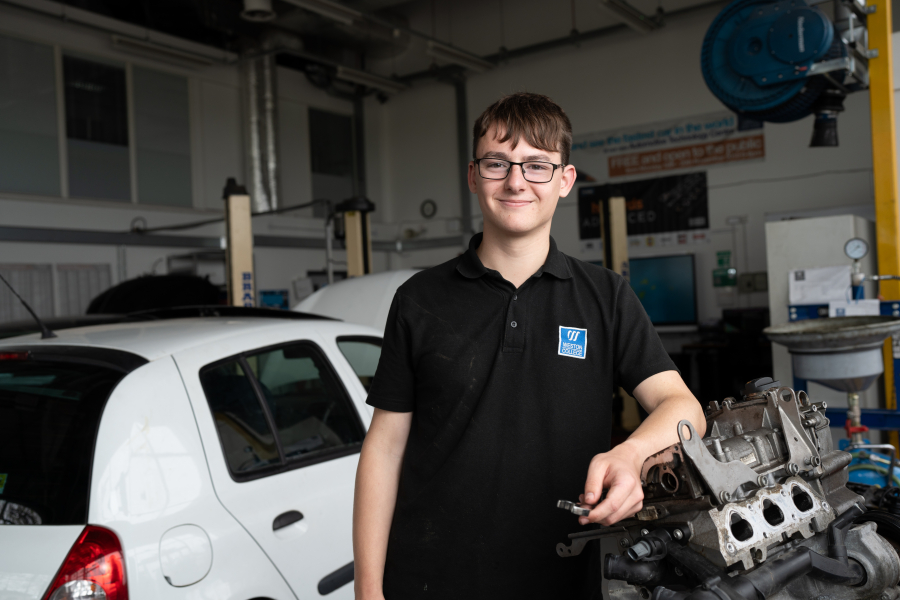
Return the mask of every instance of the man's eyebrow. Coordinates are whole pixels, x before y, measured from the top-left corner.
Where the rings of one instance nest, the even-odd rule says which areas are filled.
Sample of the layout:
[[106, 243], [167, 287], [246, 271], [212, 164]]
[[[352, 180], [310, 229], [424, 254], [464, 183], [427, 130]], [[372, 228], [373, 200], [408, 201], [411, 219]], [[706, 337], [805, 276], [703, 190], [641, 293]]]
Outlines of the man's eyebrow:
[[549, 156], [542, 154], [537, 154], [533, 155], [525, 156], [524, 161], [540, 161], [551, 162]]
[[496, 158], [506, 160], [508, 160], [508, 155], [503, 152], [493, 151], [489, 151], [484, 154], [483, 158]]

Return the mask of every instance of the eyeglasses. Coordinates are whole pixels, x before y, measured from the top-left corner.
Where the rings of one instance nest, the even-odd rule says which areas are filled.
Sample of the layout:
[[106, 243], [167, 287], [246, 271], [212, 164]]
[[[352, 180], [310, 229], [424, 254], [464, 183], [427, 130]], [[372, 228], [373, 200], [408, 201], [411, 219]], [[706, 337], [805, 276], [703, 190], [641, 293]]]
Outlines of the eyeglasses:
[[503, 180], [508, 176], [513, 165], [517, 165], [521, 167], [524, 179], [533, 183], [545, 183], [551, 181], [557, 168], [562, 168], [566, 165], [540, 161], [514, 162], [492, 158], [482, 158], [473, 160], [478, 167], [480, 176], [485, 179], [496, 180]]

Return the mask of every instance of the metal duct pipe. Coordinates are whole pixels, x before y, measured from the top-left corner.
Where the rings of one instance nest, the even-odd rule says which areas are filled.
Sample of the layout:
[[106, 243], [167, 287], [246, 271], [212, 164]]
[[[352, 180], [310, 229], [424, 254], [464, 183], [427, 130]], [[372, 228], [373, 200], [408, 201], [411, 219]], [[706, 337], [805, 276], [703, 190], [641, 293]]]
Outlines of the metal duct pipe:
[[274, 54], [244, 62], [243, 73], [246, 101], [248, 132], [248, 152], [253, 212], [260, 212], [278, 208], [278, 169], [276, 67]]

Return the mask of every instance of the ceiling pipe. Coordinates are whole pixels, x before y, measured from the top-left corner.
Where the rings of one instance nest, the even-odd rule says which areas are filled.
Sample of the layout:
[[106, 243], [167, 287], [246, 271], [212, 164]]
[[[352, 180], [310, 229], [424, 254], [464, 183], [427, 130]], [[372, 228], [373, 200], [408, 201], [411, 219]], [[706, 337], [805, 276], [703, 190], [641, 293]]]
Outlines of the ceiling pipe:
[[[582, 43], [622, 31], [629, 31], [628, 26], [622, 22], [617, 24], [588, 31], [573, 34], [509, 50], [505, 49], [492, 54], [481, 56], [481, 59], [497, 64], [508, 60], [515, 59], [568, 46], [576, 46]], [[448, 66], [435, 69], [431, 68], [398, 77], [399, 82], [411, 83], [418, 80], [439, 79], [454, 75], [459, 67], [453, 66]], [[667, 19], [726, 5], [729, 0], [713, 0], [704, 3], [665, 13]]]

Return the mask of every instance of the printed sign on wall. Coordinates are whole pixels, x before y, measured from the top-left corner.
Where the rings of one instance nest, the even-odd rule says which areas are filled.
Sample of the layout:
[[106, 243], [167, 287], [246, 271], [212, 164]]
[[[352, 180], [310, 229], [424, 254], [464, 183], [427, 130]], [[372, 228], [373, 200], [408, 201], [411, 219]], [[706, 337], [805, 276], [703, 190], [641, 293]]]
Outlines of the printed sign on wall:
[[575, 136], [573, 141], [571, 162], [578, 168], [585, 170], [596, 178], [601, 179], [677, 170], [694, 169], [739, 161], [764, 159], [765, 155], [765, 142], [762, 123], [740, 119], [731, 111], [721, 111], [687, 118]]
[[651, 179], [579, 188], [579, 233], [582, 240], [602, 238], [600, 224], [601, 202], [611, 197], [626, 197], [627, 232], [630, 240], [634, 237], [644, 237], [657, 234], [669, 234], [666, 238], [671, 238], [671, 245], [694, 243], [707, 240], [706, 231], [700, 241], [694, 235], [709, 227], [706, 172], [702, 172]]

